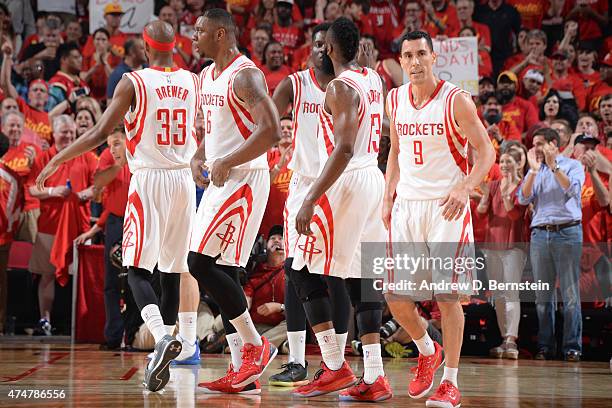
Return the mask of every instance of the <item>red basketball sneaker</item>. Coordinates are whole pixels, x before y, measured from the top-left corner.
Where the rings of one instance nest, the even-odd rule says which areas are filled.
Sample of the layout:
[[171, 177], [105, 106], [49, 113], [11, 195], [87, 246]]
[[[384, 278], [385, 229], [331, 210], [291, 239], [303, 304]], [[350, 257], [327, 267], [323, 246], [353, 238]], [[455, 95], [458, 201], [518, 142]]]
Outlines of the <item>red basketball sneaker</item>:
[[266, 368], [277, 354], [277, 350], [275, 346], [270, 344], [266, 337], [261, 336], [262, 346], [256, 346], [249, 343], [244, 344], [241, 350], [242, 354], [242, 364], [239, 371], [233, 379], [231, 384], [235, 388], [241, 388], [258, 379]]
[[435, 353], [429, 356], [418, 355], [417, 367], [410, 369], [415, 373], [415, 377], [410, 381], [408, 389], [408, 393], [411, 398], [420, 398], [426, 395], [431, 389], [433, 385], [433, 381], [436, 370], [442, 365], [444, 359], [443, 356], [443, 349], [438, 343], [434, 341]]
[[292, 394], [299, 397], [312, 397], [340, 390], [348, 387], [354, 384], [357, 380], [347, 362], [345, 361], [340, 369], [336, 370], [331, 370], [326, 366], [324, 362], [321, 362], [321, 369], [318, 370], [311, 382], [296, 389]]
[[261, 387], [259, 381], [251, 383], [244, 387], [238, 388], [234, 388], [231, 383], [238, 373], [233, 370], [233, 366], [231, 363], [226, 374], [226, 375], [212, 382], [203, 382], [197, 385], [202, 389], [204, 393], [214, 394], [219, 393], [244, 394], [249, 395], [256, 395], [261, 393]]
[[357, 384], [341, 392], [339, 396], [340, 401], [350, 401], [373, 402], [378, 402], [390, 399], [393, 395], [392, 390], [386, 376], [379, 376], [375, 382], [371, 384], [366, 384], [362, 377]]
[[444, 380], [439, 386], [433, 396], [430, 397], [426, 402], [426, 407], [453, 408], [457, 408], [461, 406], [461, 395], [457, 387], [447, 380]]

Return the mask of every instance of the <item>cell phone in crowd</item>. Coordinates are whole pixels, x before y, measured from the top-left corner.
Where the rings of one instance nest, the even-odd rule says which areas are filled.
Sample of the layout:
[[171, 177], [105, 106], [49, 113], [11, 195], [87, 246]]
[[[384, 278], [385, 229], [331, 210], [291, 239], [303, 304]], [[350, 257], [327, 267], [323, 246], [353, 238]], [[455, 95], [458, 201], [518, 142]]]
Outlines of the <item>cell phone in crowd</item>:
[[89, 91], [87, 88], [81, 87], [82, 88], [78, 88], [74, 91], [76, 97], [87, 96], [89, 95]]

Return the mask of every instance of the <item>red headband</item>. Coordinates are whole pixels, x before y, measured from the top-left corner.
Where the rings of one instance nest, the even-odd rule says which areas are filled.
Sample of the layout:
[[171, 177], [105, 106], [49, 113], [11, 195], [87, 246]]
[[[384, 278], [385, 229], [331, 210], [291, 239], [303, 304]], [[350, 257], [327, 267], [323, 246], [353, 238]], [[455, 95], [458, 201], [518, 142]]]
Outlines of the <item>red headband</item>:
[[158, 51], [166, 52], [171, 51], [174, 49], [176, 40], [174, 38], [172, 42], [168, 43], [164, 43], [157, 41], [153, 39], [148, 35], [146, 31], [143, 31], [143, 38], [146, 43], [152, 48]]

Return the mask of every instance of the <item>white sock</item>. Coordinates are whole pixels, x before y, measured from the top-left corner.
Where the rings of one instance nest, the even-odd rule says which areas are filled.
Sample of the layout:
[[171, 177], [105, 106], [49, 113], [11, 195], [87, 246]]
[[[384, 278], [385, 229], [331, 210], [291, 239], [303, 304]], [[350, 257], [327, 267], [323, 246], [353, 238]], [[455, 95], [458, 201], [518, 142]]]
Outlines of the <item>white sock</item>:
[[232, 363], [234, 372], [238, 372], [241, 366], [242, 362], [242, 356], [241, 349], [243, 345], [242, 339], [238, 333], [233, 333], [225, 336], [228, 343], [230, 350]]
[[230, 321], [235, 328], [237, 332], [240, 336], [244, 344], [250, 343], [256, 346], [261, 346], [262, 344], [261, 337], [257, 331], [247, 309], [241, 315]]
[[197, 316], [197, 312], [178, 312], [179, 328], [179, 332], [181, 337], [185, 340], [187, 344], [192, 346], [196, 343]]
[[456, 387], [458, 387], [457, 378], [458, 372], [458, 368], [452, 368], [445, 366], [444, 369], [443, 378], [442, 376], [441, 382], [445, 381], [446, 380], [450, 381]]
[[306, 332], [304, 329], [303, 331], [287, 332], [289, 347], [289, 355], [288, 362], [292, 362], [298, 364], [300, 364], [305, 367], [305, 342]]
[[336, 333], [336, 337], [338, 346], [343, 356], [345, 351], [348, 334], [348, 332], [345, 333], [339, 333], [341, 334]]
[[154, 337], [156, 343], [162, 339], [166, 334], [166, 332], [161, 314], [158, 306], [154, 304], [147, 304], [141, 311], [141, 316], [147, 327], [151, 333]]
[[167, 335], [173, 336], [175, 328], [175, 325], [164, 325], [165, 330]]
[[337, 370], [341, 368], [344, 362], [344, 355], [341, 353], [337, 343], [337, 337], [333, 328], [315, 334], [320, 348], [323, 360], [329, 369], [333, 370]]
[[434, 342], [426, 331], [425, 334], [422, 338], [418, 339], [413, 339], [414, 343], [416, 344], [420, 354], [424, 356], [429, 356], [435, 354], [435, 349]]
[[383, 363], [381, 355], [381, 347], [379, 343], [375, 344], [363, 345], [364, 359], [364, 380], [366, 384], [370, 384], [374, 383], [379, 376], [385, 376], [384, 372]]

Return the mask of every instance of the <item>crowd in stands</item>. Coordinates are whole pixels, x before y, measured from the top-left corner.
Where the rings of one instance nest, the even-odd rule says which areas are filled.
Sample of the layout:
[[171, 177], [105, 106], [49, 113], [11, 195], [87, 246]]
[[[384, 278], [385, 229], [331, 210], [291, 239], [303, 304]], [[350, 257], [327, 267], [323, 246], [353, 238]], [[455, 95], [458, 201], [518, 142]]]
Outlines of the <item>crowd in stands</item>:
[[[177, 30], [174, 65], [198, 73], [210, 62], [193, 49], [191, 38], [196, 20], [206, 8], [223, 7], [232, 13], [238, 25], [241, 49], [265, 74], [270, 94], [287, 75], [309, 67], [312, 29], [318, 24], [344, 15], [354, 21], [372, 52], [363, 62], [378, 72], [389, 90], [406, 82], [399, 61], [400, 38], [407, 32], [421, 30], [442, 41], [454, 37], [478, 37], [478, 94], [472, 97], [497, 153], [497, 161], [480, 187], [470, 196], [476, 241], [483, 243], [488, 260], [486, 274], [499, 280], [519, 282], [527, 275], [554, 283], [560, 281], [565, 329], [563, 351], [568, 360], [580, 360], [581, 294], [590, 300], [588, 307], [612, 307], [612, 283], [609, 245], [612, 241], [612, 224], [609, 177], [612, 169], [612, 43], [607, 0], [143, 0], [152, 2], [156, 18], [168, 22]], [[106, 346], [114, 350], [122, 344], [125, 327], [120, 310], [120, 270], [112, 258], [121, 240], [123, 217], [130, 175], [125, 156], [125, 134], [120, 127], [108, 137], [107, 145], [62, 165], [41, 192], [34, 185], [37, 174], [52, 157], [96, 124], [123, 74], [148, 66], [141, 35], [122, 32], [123, 5], [109, 2], [103, 7], [104, 26], [89, 27], [89, 0], [75, 0], [70, 12], [46, 12], [41, 1], [0, 0], [0, 208], [0, 334], [5, 328], [8, 260], [13, 241], [32, 243], [29, 271], [37, 277], [40, 318], [36, 333], [52, 334], [51, 316], [56, 285], [66, 285], [73, 244], [103, 243], [105, 248], [105, 275]], [[291, 154], [292, 112], [280, 112], [283, 138], [268, 154], [271, 182], [270, 197], [260, 232], [268, 253], [248, 271], [245, 288], [255, 323], [263, 330], [274, 330], [274, 343], [282, 344], [283, 299], [282, 242], [283, 209], [292, 172], [287, 167]], [[518, 291], [506, 291], [493, 297], [503, 343], [490, 352], [495, 355], [516, 358], [520, 308]], [[539, 325], [538, 358], [553, 358], [555, 297], [537, 298]], [[202, 303], [199, 333], [213, 351], [221, 325], [215, 323], [215, 306]], [[579, 222], [559, 228], [530, 228], [564, 215]], [[195, 125], [200, 139], [207, 122], [200, 114]], [[148, 344], [136, 330], [128, 343]], [[383, 139], [379, 164], [384, 173], [386, 160]], [[535, 257], [525, 244], [538, 245]], [[558, 178], [557, 168], [564, 169], [565, 178]]]

